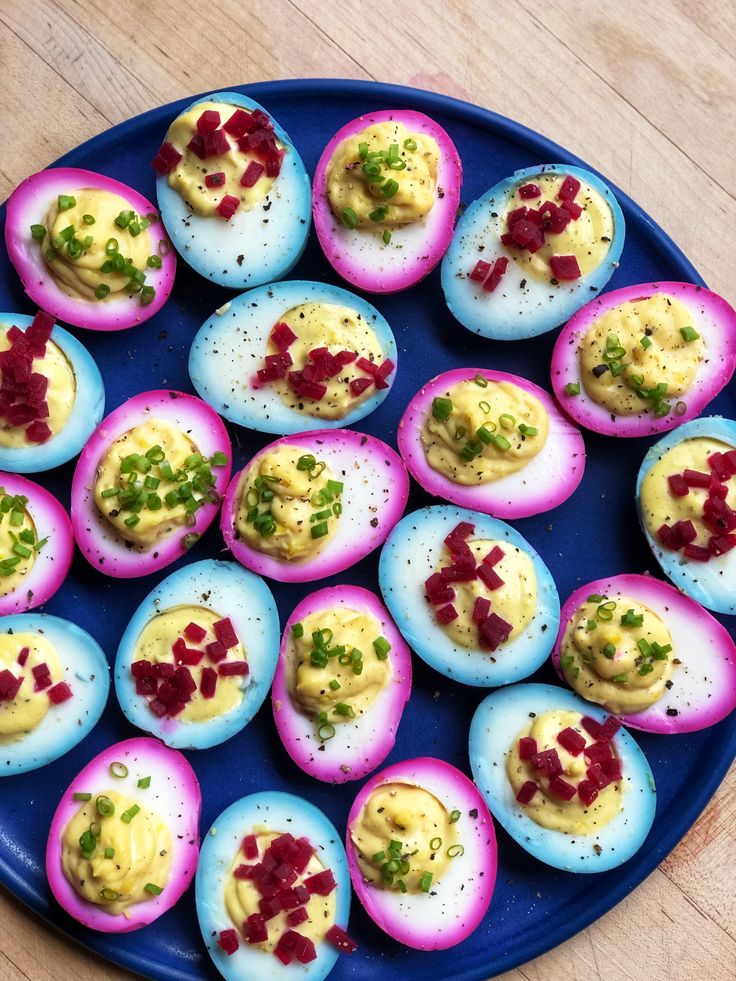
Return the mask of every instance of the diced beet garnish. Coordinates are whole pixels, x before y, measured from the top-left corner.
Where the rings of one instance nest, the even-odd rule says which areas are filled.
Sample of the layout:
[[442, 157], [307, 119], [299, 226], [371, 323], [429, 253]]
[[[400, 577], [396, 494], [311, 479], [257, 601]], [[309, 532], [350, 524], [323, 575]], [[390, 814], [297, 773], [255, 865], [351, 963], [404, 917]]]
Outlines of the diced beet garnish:
[[52, 681], [50, 674], [41, 676], [36, 679], [34, 686], [34, 692], [42, 691], [51, 687]]
[[245, 880], [253, 879], [256, 866], [255, 865], [241, 864], [234, 869], [233, 874], [236, 879]]
[[612, 758], [602, 762], [601, 765], [603, 772], [606, 776], [612, 782], [620, 781], [623, 777], [622, 770], [622, 764], [620, 758]]
[[[483, 290], [487, 292], [492, 292], [497, 288], [507, 269], [509, 261], [507, 257], [503, 256], [496, 259], [492, 270], [483, 285]], [[542, 244], [540, 239], [540, 246]]]
[[350, 392], [354, 397], [358, 397], [374, 383], [372, 378], [361, 377], [351, 380], [349, 386]]
[[549, 260], [550, 267], [554, 278], [560, 281], [568, 281], [575, 280], [581, 277], [581, 273], [577, 259], [575, 255], [552, 255]]
[[538, 789], [538, 786], [534, 781], [530, 780], [524, 783], [516, 796], [516, 801], [523, 805], [528, 804], [534, 797]]
[[167, 714], [167, 705], [158, 698], [152, 699], [149, 703], [149, 707], [159, 719]]
[[219, 675], [224, 677], [240, 675], [247, 676], [249, 672], [249, 667], [246, 661], [237, 661], [227, 662], [219, 663], [218, 670]]
[[0, 701], [6, 700], [11, 701], [15, 698], [23, 682], [23, 676], [16, 678], [9, 669], [3, 669], [0, 673]]
[[205, 175], [204, 180], [205, 186], [210, 189], [217, 188], [224, 186], [226, 182], [226, 176], [224, 172], [214, 172]]
[[334, 356], [338, 364], [339, 368], [341, 368], [346, 365], [353, 362], [357, 359], [357, 353], [349, 350], [342, 350]]
[[296, 959], [302, 964], [306, 964], [316, 960], [317, 954], [315, 946], [312, 940], [307, 937], [297, 933], [299, 938], [295, 951]]
[[256, 835], [251, 834], [244, 837], [241, 844], [242, 851], [247, 859], [252, 860], [257, 858], [259, 853], [258, 843]]
[[135, 682], [135, 689], [137, 694], [147, 697], [150, 697], [156, 694], [158, 689], [158, 682], [152, 674], [148, 676], [139, 678]]
[[176, 668], [172, 681], [180, 693], [192, 693], [197, 689], [197, 685], [188, 667], [182, 665]]
[[248, 164], [243, 174], [240, 179], [240, 184], [245, 187], [253, 187], [264, 173], [265, 169], [264, 165], [252, 159]]
[[603, 771], [602, 767], [600, 763], [595, 763], [586, 770], [588, 778], [599, 790], [605, 788], [610, 782], [610, 781]]
[[27, 661], [30, 651], [29, 647], [23, 647], [19, 653], [17, 660], [17, 662], [21, 667], [24, 666]]
[[169, 174], [174, 170], [182, 158], [182, 154], [174, 148], [172, 144], [166, 141], [161, 146], [158, 152], [152, 161], [152, 165], [158, 174], [162, 176]]
[[519, 756], [521, 760], [531, 760], [537, 753], [537, 741], [532, 737], [521, 737], [519, 741]]
[[386, 358], [380, 365], [375, 376], [375, 380], [376, 388], [380, 390], [388, 388], [386, 380], [395, 368], [395, 365], [391, 359]]
[[72, 692], [71, 688], [67, 682], [63, 681], [58, 683], [48, 690], [48, 694], [50, 701], [54, 704], [60, 704], [72, 698]]
[[584, 753], [585, 758], [590, 764], [601, 763], [603, 760], [608, 759], [612, 756], [612, 750], [609, 741], [599, 741], [585, 748]]
[[252, 944], [262, 943], [268, 940], [268, 930], [264, 916], [260, 914], [254, 913], [247, 917], [243, 924], [242, 929], [243, 935], [247, 943]]
[[296, 927], [305, 922], [309, 919], [309, 915], [306, 909], [302, 906], [289, 912], [286, 918], [287, 924], [291, 927]]
[[504, 550], [499, 546], [495, 545], [491, 550], [482, 560], [484, 565], [491, 567], [495, 566], [503, 558], [505, 554]]
[[285, 322], [281, 321], [276, 323], [271, 332], [270, 339], [280, 352], [285, 352], [296, 339], [297, 335]]
[[566, 200], [559, 210], [567, 212], [572, 220], [577, 220], [580, 216], [582, 214], [583, 208], [574, 201], [572, 200]]
[[600, 741], [611, 741], [621, 727], [621, 721], [614, 716], [608, 716], [602, 726], [599, 737]]
[[192, 137], [187, 145], [187, 149], [201, 159], [205, 159], [205, 152], [203, 138], [201, 134], [195, 133]]
[[184, 628], [184, 635], [190, 640], [196, 643], [201, 643], [206, 636], [207, 632], [202, 626], [192, 621]]
[[504, 581], [493, 568], [483, 563], [477, 567], [477, 577], [486, 585], [489, 590], [494, 590], [505, 584]]
[[26, 435], [29, 441], [40, 444], [45, 442], [52, 436], [52, 431], [48, 424], [42, 421], [38, 420], [31, 423], [26, 429]]
[[442, 568], [440, 573], [446, 582], [457, 582], [470, 581], [477, 578], [477, 566], [472, 552], [468, 549], [467, 553], [458, 556], [453, 564]]
[[216, 130], [220, 125], [220, 113], [216, 110], [206, 110], [200, 114], [196, 124], [197, 132], [202, 134]]
[[325, 939], [341, 952], [347, 954], [352, 954], [357, 948], [357, 944], [345, 931], [345, 930], [336, 924], [332, 925], [325, 935]]
[[563, 769], [556, 749], [551, 749], [539, 752], [531, 759], [532, 765], [537, 769], [541, 770], [550, 778], [561, 773]]
[[217, 678], [217, 672], [212, 668], [207, 666], [202, 669], [200, 681], [200, 690], [203, 697], [209, 699], [214, 697], [216, 692]]
[[453, 554], [456, 554], [467, 549], [466, 541], [468, 537], [474, 533], [475, 527], [472, 523], [462, 521], [452, 529], [444, 539], [444, 543]]
[[425, 582], [425, 593], [427, 598], [431, 600], [434, 594], [443, 590], [446, 588], [446, 582], [443, 578], [440, 573], [433, 573]]
[[236, 109], [228, 119], [224, 123], [222, 128], [229, 134], [238, 139], [256, 127], [256, 125], [251, 114], [243, 109]]
[[297, 880], [298, 874], [292, 864], [285, 862], [281, 862], [273, 871], [274, 875], [283, 888], [288, 888]]
[[289, 954], [293, 954], [296, 950], [298, 944], [299, 934], [291, 930], [287, 930], [281, 935], [277, 946]]
[[513, 629], [513, 626], [495, 613], [492, 613], [480, 626], [479, 630], [482, 643], [493, 651], [508, 638]]
[[172, 678], [175, 672], [175, 665], [169, 662], [160, 662], [152, 665], [151, 672], [156, 677], [159, 679], [168, 679]]
[[549, 786], [550, 792], [561, 799], [568, 801], [572, 799], [576, 793], [576, 787], [558, 775], [550, 779]]
[[217, 639], [226, 649], [230, 649], [238, 645], [238, 637], [231, 622], [230, 618], [224, 618], [213, 623], [213, 629]]
[[540, 228], [526, 217], [518, 219], [514, 224], [511, 233], [513, 241], [518, 245], [524, 248], [538, 237]]
[[7, 418], [11, 426], [21, 426], [32, 422], [35, 417], [35, 411], [28, 404], [16, 404], [10, 406], [6, 411]]
[[732, 477], [736, 475], [736, 449], [727, 451], [722, 454], [731, 472]]
[[507, 216], [507, 226], [510, 232], [517, 222], [526, 218], [529, 210], [524, 206], [522, 206], [509, 212]]
[[274, 126], [273, 122], [266, 112], [260, 109], [255, 109], [252, 114], [255, 126], [261, 129], [269, 130], [273, 130]]
[[680, 474], [673, 474], [668, 477], [669, 490], [672, 496], [677, 497], [683, 497], [689, 494], [689, 489], [684, 477]]
[[574, 176], [567, 174], [558, 192], [557, 196], [559, 200], [564, 201], [574, 200], [581, 187], [581, 182]]
[[715, 475], [712, 475], [708, 491], [710, 497], [721, 498], [719, 499], [724, 500], [728, 497], [729, 489], [728, 485], [719, 481]]
[[690, 469], [686, 469], [682, 475], [683, 481], [688, 487], [705, 488], [709, 487], [712, 475]]
[[279, 901], [283, 911], [288, 911], [296, 908], [302, 905], [299, 900], [294, 889], [290, 887], [284, 887], [277, 892], [276, 897]]
[[473, 608], [472, 617], [473, 621], [477, 623], [481, 623], [487, 619], [490, 614], [491, 608], [491, 604], [487, 597], [476, 597]]
[[688, 544], [696, 539], [697, 533], [693, 522], [689, 520], [680, 520], [673, 526], [673, 530], [681, 545]]
[[733, 474], [732, 467], [728, 459], [721, 452], [717, 452], [708, 456], [708, 463], [710, 468], [720, 481], [727, 481]]
[[522, 199], [533, 199], [541, 196], [541, 188], [536, 184], [530, 182], [519, 187], [519, 194]]
[[450, 603], [438, 609], [436, 613], [437, 620], [443, 625], [447, 625], [452, 622], [458, 617], [458, 613], [455, 607]]
[[452, 603], [456, 596], [455, 590], [449, 586], [445, 586], [443, 589], [433, 594], [429, 601], [434, 605], [443, 605]]
[[478, 260], [473, 269], [469, 275], [469, 279], [474, 282], [482, 283], [491, 271], [491, 264], [484, 260]]
[[732, 534], [724, 535], [711, 536], [708, 542], [708, 549], [713, 556], [717, 556], [725, 554], [736, 547], [736, 535]]
[[222, 129], [216, 130], [206, 130], [201, 134], [202, 138], [205, 158], [221, 155], [228, 152], [231, 147], [226, 134]]
[[586, 807], [590, 806], [595, 801], [598, 796], [598, 788], [592, 780], [582, 780], [578, 786], [578, 794], [582, 803]]
[[582, 752], [586, 745], [586, 741], [584, 737], [572, 727], [566, 727], [557, 735], [557, 742], [573, 756], [578, 756]]
[[326, 869], [304, 880], [304, 885], [311, 895], [317, 894], [323, 896], [329, 895], [336, 887], [336, 883], [331, 869]]
[[32, 372], [29, 378], [27, 390], [28, 396], [30, 401], [36, 401], [45, 399], [48, 391], [48, 377], [38, 372]]
[[697, 561], [706, 562], [710, 560], [711, 554], [708, 548], [693, 543], [685, 545], [682, 553], [688, 558]]
[[259, 901], [259, 908], [264, 920], [268, 920], [272, 918], [282, 911], [281, 904], [276, 895], [269, 897], [261, 897]]
[[239, 948], [239, 942], [237, 932], [233, 929], [227, 929], [220, 932], [217, 942], [218, 946], [229, 956], [235, 953]]
[[33, 666], [31, 670], [34, 678], [37, 681], [50, 676], [50, 670], [46, 662]]
[[[299, 874], [302, 874], [305, 870], [314, 853], [314, 848], [306, 837], [300, 837], [297, 842], [298, 850], [292, 856], [292, 863]], [[297, 886], [297, 892], [305, 887]]]
[[267, 177], [274, 178], [279, 175], [285, 151], [277, 149], [274, 153], [270, 153], [266, 158], [266, 162], [265, 169]]
[[239, 207], [240, 201], [239, 199], [231, 195], [225, 194], [215, 209], [225, 220], [230, 220], [230, 219]]
[[172, 652], [177, 664], [190, 665], [195, 665], [199, 664], [204, 656], [204, 652], [196, 649], [187, 647], [183, 638], [179, 637], [172, 646]]

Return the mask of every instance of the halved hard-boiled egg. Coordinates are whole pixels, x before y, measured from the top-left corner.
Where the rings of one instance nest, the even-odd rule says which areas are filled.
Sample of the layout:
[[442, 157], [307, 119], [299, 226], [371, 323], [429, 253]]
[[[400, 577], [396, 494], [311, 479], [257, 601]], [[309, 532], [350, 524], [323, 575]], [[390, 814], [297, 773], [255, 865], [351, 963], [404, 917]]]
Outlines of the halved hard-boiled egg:
[[349, 812], [347, 832], [347, 856], [353, 888], [369, 916], [390, 936], [409, 947], [424, 950], [440, 950], [455, 946], [471, 934], [486, 914], [495, 885], [497, 865], [497, 850], [493, 822], [480, 792], [463, 773], [441, 759], [422, 757], [393, 764], [372, 777], [360, 790]]
[[109, 690], [109, 668], [104, 652], [87, 632], [67, 620], [43, 614], [17, 614], [3, 617], [0, 625], [0, 777], [26, 772], [48, 764], [63, 755], [87, 737], [98, 721], [106, 703]]
[[719, 722], [736, 707], [736, 645], [726, 629], [694, 601], [670, 585], [643, 575], [621, 575], [597, 580], [577, 589], [563, 606], [559, 632], [551, 658], [559, 675], [583, 698], [599, 704], [623, 720], [627, 726], [656, 733], [694, 732]]
[[61, 587], [69, 570], [74, 552], [74, 540], [71, 523], [65, 510], [55, 497], [43, 487], [17, 474], [0, 472], [0, 615], [18, 613], [43, 605]]
[[319, 809], [299, 796], [275, 791], [264, 791], [236, 800], [215, 820], [203, 843], [195, 884], [197, 912], [201, 933], [215, 966], [227, 981], [241, 981], [246, 978], [275, 981], [298, 974], [319, 981], [330, 973], [340, 952], [351, 954], [357, 946], [346, 932], [350, 906], [350, 886], [345, 851], [335, 827]]
[[174, 748], [202, 749], [221, 743], [243, 729], [254, 716], [268, 692], [277, 660], [279, 637], [278, 615], [271, 592], [263, 580], [236, 564], [205, 559], [176, 570], [152, 590], [133, 615], [119, 644], [115, 667], [116, 694], [124, 713], [131, 723], [155, 735]]
[[397, 348], [391, 329], [381, 313], [362, 298], [337, 287], [317, 282], [290, 281], [259, 287], [233, 299], [206, 321], [194, 338], [189, 358], [189, 373], [196, 391], [226, 419], [252, 429], [279, 434], [352, 425], [378, 407], [389, 393], [396, 374]]
[[229, 437], [221, 420], [210, 406], [193, 396], [170, 390], [159, 390], [137, 394], [110, 413], [90, 437], [78, 461], [73, 478], [71, 516], [77, 542], [85, 558], [104, 575], [125, 578], [143, 576], [167, 566], [189, 550], [213, 521], [230, 475], [231, 449]]
[[157, 198], [164, 224], [181, 257], [200, 275], [220, 285], [242, 289], [283, 278], [300, 258], [306, 244], [310, 221], [310, 181], [298, 152], [281, 126], [259, 103], [239, 93], [224, 90], [196, 100], [173, 121], [153, 162], [157, 175]]
[[51, 890], [62, 908], [85, 926], [109, 934], [129, 932], [150, 924], [178, 902], [194, 875], [198, 859], [201, 794], [195, 774], [182, 754], [151, 738], [133, 738], [109, 746], [83, 767], [64, 793], [52, 819], [46, 851], [46, 872]]
[[305, 582], [328, 577], [350, 567], [381, 545], [406, 508], [409, 480], [400, 458], [389, 446], [374, 437], [349, 430], [319, 430], [285, 437], [260, 450], [231, 482], [223, 501], [220, 530], [235, 559], [251, 570], [281, 582]]
[[560, 404], [581, 426], [609, 435], [627, 437], [645, 436], [667, 431], [697, 416], [731, 379], [736, 365], [736, 312], [722, 297], [704, 288], [687, 283], [659, 282], [627, 287], [597, 296], [571, 318], [557, 339], [552, 360], [552, 384]]
[[288, 754], [306, 773], [326, 782], [341, 783], [362, 778], [376, 768], [393, 748], [402, 714], [411, 693], [411, 653], [379, 597], [365, 588], [349, 585], [340, 585], [315, 591], [298, 604], [285, 625], [272, 691], [272, 706], [277, 729]]
[[736, 614], [736, 421], [717, 416], [691, 420], [662, 438], [648, 450], [638, 473], [636, 489], [637, 507], [640, 523], [649, 544], [662, 569], [675, 585], [703, 606], [721, 613]]
[[490, 693], [478, 707], [471, 723], [469, 749], [474, 778], [492, 813], [519, 845], [539, 860], [565, 871], [589, 873], [609, 870], [628, 860], [644, 844], [654, 819], [656, 800], [654, 778], [645, 756], [617, 719], [566, 689], [542, 684], [519, 684]]
[[624, 217], [611, 189], [594, 173], [564, 164], [551, 164], [523, 169], [498, 183], [470, 205], [461, 217], [442, 265], [442, 284], [449, 309], [462, 325], [476, 334], [499, 340], [516, 340], [543, 334], [568, 320], [593, 294], [603, 289], [615, 270], [623, 248], [625, 234]]
[[512, 527], [486, 515], [446, 505], [420, 509], [405, 516], [391, 532], [380, 555], [379, 580], [383, 597], [400, 630], [412, 649], [436, 670], [454, 680], [474, 686], [495, 686], [517, 681], [534, 672], [550, 654], [559, 622], [559, 600], [552, 574], [533, 547]]
[[312, 192], [315, 229], [325, 256], [339, 275], [362, 290], [375, 293], [389, 293], [407, 289], [425, 277], [439, 262], [451, 241], [462, 181], [462, 164], [451, 138], [435, 121], [418, 111], [393, 109], [377, 111], [359, 117], [344, 125], [328, 143], [316, 167]]
[[555, 508], [573, 494], [580, 482], [585, 468], [585, 448], [581, 432], [570, 422], [547, 392], [523, 377], [489, 369], [464, 368], [447, 371], [426, 383], [410, 401], [397, 429], [398, 448], [410, 473], [427, 492], [459, 505], [507, 519], [525, 517]]
[[5, 232], [7, 251], [31, 300], [59, 320], [91, 330], [110, 331], [133, 327], [152, 317], [166, 302], [173, 286], [176, 267], [175, 255], [155, 207], [134, 189], [103, 174], [75, 168], [57, 167], [38, 172], [25, 179], [8, 198]]

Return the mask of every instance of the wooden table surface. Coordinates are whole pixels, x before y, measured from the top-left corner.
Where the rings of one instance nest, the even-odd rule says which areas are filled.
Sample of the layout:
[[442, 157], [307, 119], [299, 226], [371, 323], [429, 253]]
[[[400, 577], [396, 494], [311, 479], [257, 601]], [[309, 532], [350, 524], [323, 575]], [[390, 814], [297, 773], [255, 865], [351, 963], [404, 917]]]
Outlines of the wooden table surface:
[[[4, 121], [0, 150], [0, 199], [4, 199], [19, 180], [110, 125], [155, 106], [200, 91], [265, 79], [324, 76], [382, 80], [440, 91], [494, 109], [551, 137], [602, 171], [646, 209], [682, 247], [711, 287], [736, 302], [736, 263], [732, 245], [736, 214], [736, 5], [730, 0], [618, 0], [614, 3], [543, 0], [407, 0], [401, 5], [368, 8], [355, 0], [260, 0], [189, 0], [2, 0], [0, 7], [0, 118]], [[736, 979], [736, 767], [732, 770], [695, 826], [665, 862], [634, 893], [594, 925], [550, 953], [502, 977], [504, 981], [676, 981]], [[121, 981], [132, 976], [71, 945], [0, 890], [0, 981]]]

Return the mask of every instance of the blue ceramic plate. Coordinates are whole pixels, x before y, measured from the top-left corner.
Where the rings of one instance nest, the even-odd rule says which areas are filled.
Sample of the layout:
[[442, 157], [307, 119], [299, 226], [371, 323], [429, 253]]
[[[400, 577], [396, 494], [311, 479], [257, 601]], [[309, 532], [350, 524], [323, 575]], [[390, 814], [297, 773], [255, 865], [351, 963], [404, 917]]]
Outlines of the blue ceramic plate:
[[[539, 864], [500, 830], [498, 883], [487, 918], [469, 939], [449, 951], [423, 955], [403, 948], [381, 933], [354, 902], [351, 928], [361, 951], [339, 961], [330, 978], [363, 981], [376, 978], [475, 981], [509, 969], [557, 945], [607, 911], [650, 873], [693, 823], [723, 777], [736, 750], [736, 716], [708, 731], [681, 736], [636, 735], [653, 768], [659, 791], [655, 827], [641, 851], [622, 867], [590, 880]], [[144, 975], [168, 981], [218, 978], [199, 940], [192, 890], [156, 924], [135, 934], [110, 937], [90, 932], [65, 916], [53, 902], [43, 872], [44, 841], [59, 795], [82, 766], [110, 742], [137, 735], [112, 699], [100, 723], [83, 744], [42, 771], [4, 779], [0, 787], [0, 878], [18, 897], [78, 942]], [[448, 130], [460, 153], [465, 173], [462, 200], [470, 201], [513, 170], [551, 161], [589, 166], [535, 133], [483, 109], [436, 94], [367, 82], [312, 80], [257, 84], [241, 88], [272, 112], [292, 136], [311, 174], [326, 142], [342, 124], [362, 113], [383, 108], [410, 108], [426, 112]], [[585, 433], [589, 463], [579, 491], [556, 511], [514, 523], [551, 568], [563, 600], [581, 583], [608, 575], [654, 569], [652, 556], [638, 527], [634, 502], [635, 473], [651, 440], [617, 440]], [[484, 340], [461, 328], [446, 310], [437, 269], [422, 284], [398, 295], [370, 298], [393, 326], [402, 364], [391, 394], [360, 428], [393, 444], [404, 406], [422, 382], [451, 367], [485, 365], [520, 374], [547, 388], [555, 332], [514, 344]], [[84, 334], [84, 340], [102, 370], [110, 410], [141, 390], [170, 386], [188, 391], [187, 357], [193, 336], [212, 310], [231, 298], [232, 292], [204, 281], [181, 262], [173, 294], [163, 311], [141, 326], [123, 334]], [[271, 787], [304, 796], [320, 807], [341, 830], [358, 787], [321, 785], [300, 771], [281, 748], [267, 704], [245, 731], [220, 747], [188, 754], [203, 787], [203, 829], [236, 798]], [[413, 694], [387, 764], [422, 754], [438, 755], [468, 773], [467, 725], [484, 693], [449, 681], [416, 658]], [[191, 102], [191, 97], [126, 122], [65, 155], [58, 164], [99, 170], [153, 197], [155, 176], [149, 164], [172, 118]], [[84, 625], [112, 658], [130, 615], [161, 576], [123, 583], [98, 576], [78, 555], [68, 581], [46, 608]], [[609, 283], [610, 289], [660, 279], [702, 281], [684, 255], [631, 200], [617, 191], [627, 222], [627, 239], [620, 266]], [[291, 277], [340, 284], [312, 236]], [[3, 250], [0, 260], [0, 310], [33, 313]], [[271, 438], [232, 426], [236, 469]], [[376, 590], [378, 556], [373, 554], [354, 569], [320, 585], [349, 581]], [[274, 584], [282, 622], [312, 586]], [[183, 562], [219, 556], [223, 544], [214, 525]], [[72, 465], [39, 478], [68, 506]], [[711, 411], [736, 416], [735, 395], [723, 393], [711, 406]], [[414, 487], [410, 509], [433, 503], [425, 493]], [[546, 664], [533, 680], [556, 683], [552, 667]]]

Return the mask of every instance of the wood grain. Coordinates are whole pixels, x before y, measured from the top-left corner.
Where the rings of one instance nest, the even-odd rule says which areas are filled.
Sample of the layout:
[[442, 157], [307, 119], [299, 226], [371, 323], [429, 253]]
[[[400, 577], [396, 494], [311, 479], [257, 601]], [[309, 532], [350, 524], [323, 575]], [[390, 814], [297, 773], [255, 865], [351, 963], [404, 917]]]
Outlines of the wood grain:
[[[400, 16], [385, 20], [356, 0], [281, 0], [269, 3], [235, 0], [204, 4], [170, 0], [4, 0], [0, 8], [0, 118], [19, 122], [5, 128], [0, 156], [0, 198], [22, 178], [109, 125], [170, 100], [231, 84], [283, 77], [371, 78], [437, 90], [486, 106], [538, 130], [583, 157], [639, 202], [680, 244], [711, 286], [735, 301], [736, 267], [728, 244], [736, 221], [736, 6], [729, 0], [620, 0], [615, 4], [593, 4], [586, 0], [510, 0], [485, 4], [467, 0], [406, 0]], [[733, 768], [697, 824], [657, 871], [608, 915], [556, 950], [504, 976], [502, 981], [685, 981], [706, 976], [718, 981], [736, 977], [736, 772]], [[121, 981], [132, 976], [71, 945], [0, 891], [0, 980], [5, 981]], [[29, 105], [34, 110], [30, 124], [23, 115]]]

